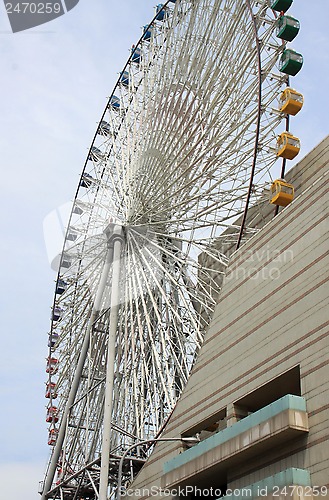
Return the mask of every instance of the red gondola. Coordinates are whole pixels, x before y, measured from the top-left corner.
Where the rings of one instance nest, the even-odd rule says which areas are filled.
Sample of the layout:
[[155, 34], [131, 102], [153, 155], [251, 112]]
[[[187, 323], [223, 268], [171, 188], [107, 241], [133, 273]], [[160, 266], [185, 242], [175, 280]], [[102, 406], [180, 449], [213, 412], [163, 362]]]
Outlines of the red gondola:
[[56, 388], [56, 384], [52, 382], [48, 382], [46, 385], [46, 392], [45, 397], [49, 399], [52, 398], [52, 399], [56, 399], [58, 394], [57, 395]]
[[57, 423], [59, 419], [58, 415], [58, 411], [57, 407], [53, 406], [50, 406], [47, 410], [46, 422], [49, 423]]
[[47, 359], [46, 373], [54, 374], [57, 372], [58, 364], [58, 360], [57, 358], [49, 357]]
[[49, 432], [48, 441], [48, 445], [53, 446], [55, 445], [57, 440], [58, 430], [56, 429], [51, 429]]

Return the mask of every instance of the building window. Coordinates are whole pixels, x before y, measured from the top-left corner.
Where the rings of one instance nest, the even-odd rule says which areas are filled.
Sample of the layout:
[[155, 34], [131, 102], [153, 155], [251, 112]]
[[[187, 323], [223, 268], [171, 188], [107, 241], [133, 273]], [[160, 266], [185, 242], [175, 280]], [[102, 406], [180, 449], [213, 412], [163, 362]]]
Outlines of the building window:
[[220, 431], [227, 427], [227, 415], [226, 408], [224, 408], [209, 417], [186, 431], [182, 433], [182, 437], [186, 437], [198, 435], [199, 439], [203, 440]]
[[250, 393], [246, 395], [234, 403], [234, 412], [236, 420], [240, 420], [254, 412], [268, 405], [286, 395], [289, 394], [301, 396], [300, 373], [300, 366], [298, 365], [284, 373]]

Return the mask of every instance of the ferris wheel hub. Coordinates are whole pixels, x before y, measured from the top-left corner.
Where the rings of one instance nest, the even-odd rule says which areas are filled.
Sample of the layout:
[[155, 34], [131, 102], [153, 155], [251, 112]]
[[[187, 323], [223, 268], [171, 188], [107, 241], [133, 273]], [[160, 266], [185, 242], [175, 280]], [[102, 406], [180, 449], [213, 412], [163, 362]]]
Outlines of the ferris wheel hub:
[[111, 222], [105, 229], [104, 232], [105, 236], [106, 235], [108, 243], [112, 245], [115, 241], [119, 239], [119, 240], [123, 241], [123, 226], [116, 224]]

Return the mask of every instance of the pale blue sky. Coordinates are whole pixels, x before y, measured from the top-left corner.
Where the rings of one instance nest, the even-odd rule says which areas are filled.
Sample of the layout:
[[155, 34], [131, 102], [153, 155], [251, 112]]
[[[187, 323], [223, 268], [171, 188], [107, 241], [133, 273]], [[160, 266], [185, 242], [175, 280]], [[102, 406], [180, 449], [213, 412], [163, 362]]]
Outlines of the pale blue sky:
[[[108, 96], [129, 54], [129, 48], [140, 37], [140, 28], [152, 18], [155, 0], [93, 0], [80, 0], [78, 6], [66, 15], [50, 23], [29, 31], [12, 35], [2, 2], [0, 6], [1, 74], [0, 78], [1, 100], [1, 244], [2, 282], [0, 308], [2, 343], [0, 369], [1, 392], [0, 433], [0, 476], [3, 498], [31, 500], [37, 497], [38, 480], [42, 478], [49, 451], [45, 418], [44, 384], [50, 309], [53, 297], [55, 273], [50, 269], [43, 239], [42, 221], [48, 213], [70, 200], [74, 195], [86, 154]], [[299, 159], [328, 134], [329, 38], [327, 23], [329, 8], [328, 0], [317, 0], [312, 3], [296, 0], [290, 12], [301, 20], [301, 33], [291, 46], [304, 54], [305, 62], [303, 70], [293, 81], [293, 86], [305, 94], [304, 110], [294, 119], [291, 129], [302, 141], [302, 152]]]

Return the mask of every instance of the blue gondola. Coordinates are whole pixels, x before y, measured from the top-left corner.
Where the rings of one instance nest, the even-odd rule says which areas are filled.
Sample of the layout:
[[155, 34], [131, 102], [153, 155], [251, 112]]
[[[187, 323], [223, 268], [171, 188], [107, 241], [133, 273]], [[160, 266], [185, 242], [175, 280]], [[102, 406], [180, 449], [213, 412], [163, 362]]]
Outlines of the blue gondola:
[[52, 312], [52, 319], [53, 321], [57, 321], [61, 319], [63, 310], [59, 307], [54, 307], [53, 311]]
[[141, 61], [141, 49], [138, 47], [132, 46], [131, 52], [132, 56], [131, 57], [131, 61], [137, 64], [139, 64]]
[[143, 27], [143, 40], [149, 42], [151, 38], [153, 29], [153, 26], [149, 26], [147, 25]]
[[70, 230], [67, 234], [66, 239], [69, 241], [76, 241], [76, 240], [78, 237], [78, 233], [72, 230]]
[[71, 257], [67, 254], [63, 254], [61, 263], [61, 267], [67, 269], [71, 267], [72, 263]]
[[163, 21], [165, 17], [167, 12], [166, 13], [166, 8], [163, 8], [164, 4], [158, 4], [156, 7], [156, 14], [157, 14], [155, 19], [158, 21]]
[[120, 82], [122, 86], [128, 87], [129, 85], [129, 73], [126, 71], [122, 71], [120, 75]]
[[92, 183], [92, 179], [93, 179], [91, 175], [87, 173], [84, 173], [82, 177], [80, 182], [80, 186], [82, 187], [89, 188]]
[[120, 108], [120, 100], [117, 96], [113, 95], [110, 100], [110, 103], [111, 107], [115, 110], [119, 110]]
[[97, 148], [98, 147], [93, 146], [92, 147], [89, 154], [88, 159], [88, 160], [93, 161], [98, 161], [102, 156], [102, 151]]
[[64, 293], [65, 292], [67, 287], [67, 283], [64, 280], [60, 279], [59, 279], [56, 286], [56, 294], [60, 295]]
[[111, 131], [110, 125], [109, 123], [105, 121], [101, 121], [98, 128], [97, 133], [100, 135], [106, 136], [110, 135]]
[[49, 347], [53, 348], [58, 340], [59, 336], [59, 334], [54, 332], [53, 333], [49, 335], [48, 346]]
[[[75, 214], [81, 215], [83, 213], [83, 209], [78, 206], [79, 205], [74, 205], [73, 212]], [[81, 183], [80, 184], [81, 186]]]

